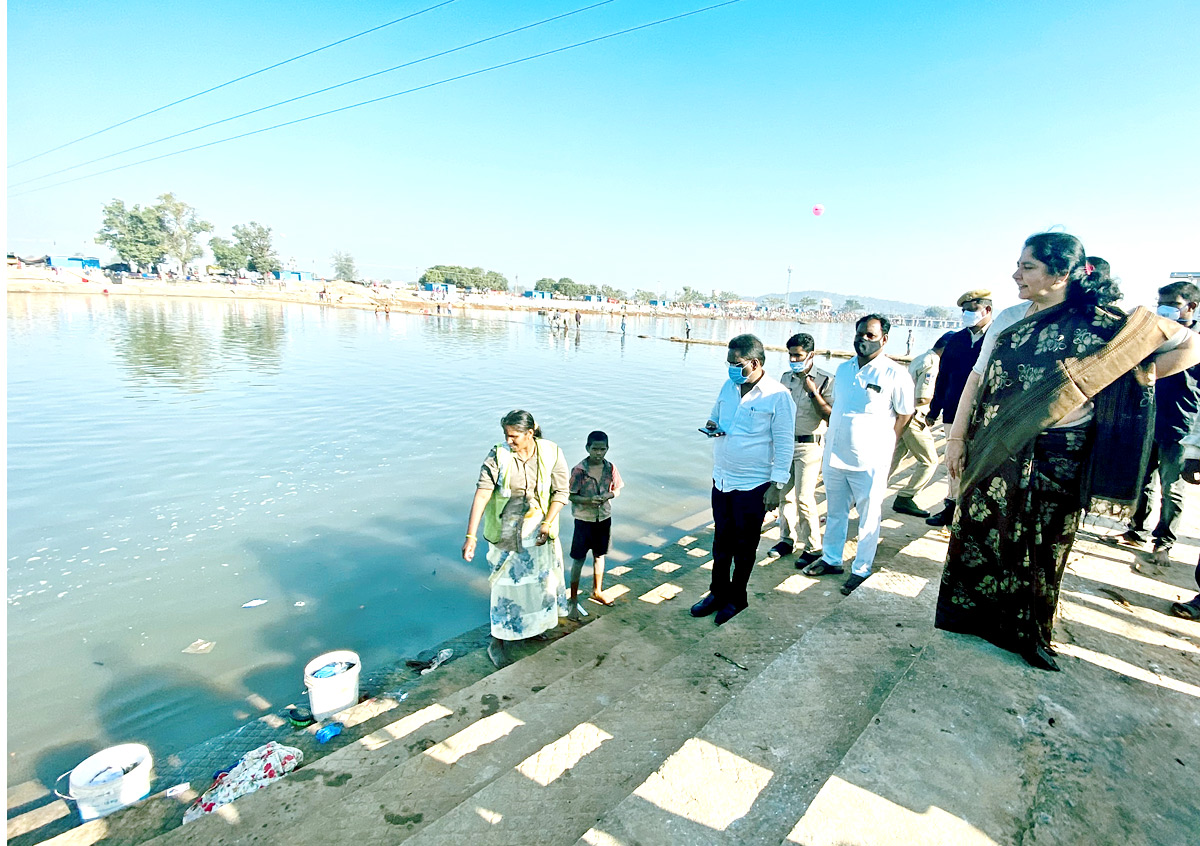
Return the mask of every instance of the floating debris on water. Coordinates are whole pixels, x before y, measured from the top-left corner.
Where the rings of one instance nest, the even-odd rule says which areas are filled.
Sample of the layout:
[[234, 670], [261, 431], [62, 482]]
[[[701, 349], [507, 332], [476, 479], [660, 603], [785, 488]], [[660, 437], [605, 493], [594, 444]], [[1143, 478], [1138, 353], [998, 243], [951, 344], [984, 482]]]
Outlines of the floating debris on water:
[[182, 650], [182, 654], [208, 654], [215, 647], [215, 642], [198, 639]]
[[453, 656], [453, 649], [446, 648], [439, 651], [429, 666], [420, 671], [421, 675], [425, 675], [435, 670]]
[[260, 606], [265, 604], [269, 601], [265, 599], [254, 599], [245, 603], [240, 607], [245, 608], [251, 608]]

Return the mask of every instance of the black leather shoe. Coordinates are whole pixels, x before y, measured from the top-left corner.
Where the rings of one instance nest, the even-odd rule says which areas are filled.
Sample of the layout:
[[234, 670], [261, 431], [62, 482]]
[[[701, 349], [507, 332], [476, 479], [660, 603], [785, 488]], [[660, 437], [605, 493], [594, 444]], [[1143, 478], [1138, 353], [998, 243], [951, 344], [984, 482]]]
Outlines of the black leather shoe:
[[947, 506], [944, 510], [935, 515], [926, 518], [927, 525], [938, 527], [947, 527], [952, 524], [954, 515], [954, 506]]
[[1050, 671], [1060, 671], [1059, 667], [1049, 652], [1042, 645], [1038, 645], [1033, 649], [1022, 654], [1022, 657], [1033, 667], [1041, 670]]
[[691, 615], [695, 617], [703, 617], [715, 612], [723, 605], [710, 593], [692, 606], [690, 610]]
[[930, 512], [920, 508], [916, 505], [913, 499], [909, 497], [901, 497], [897, 496], [892, 504], [893, 511], [908, 515], [925, 519], [930, 517]]
[[722, 625], [735, 616], [747, 606], [743, 605], [738, 605], [731, 603], [726, 603], [716, 613], [715, 621], [718, 626]]
[[781, 541], [773, 546], [768, 552], [766, 556], [768, 560], [774, 560], [793, 553], [793, 545], [784, 541]]
[[860, 576], [856, 574], [851, 574], [847, 579], [840, 589], [841, 595], [848, 596], [856, 589], [863, 584], [867, 577]]
[[821, 549], [817, 549], [802, 553], [796, 558], [795, 565], [797, 569], [802, 569], [821, 559], [823, 552]]

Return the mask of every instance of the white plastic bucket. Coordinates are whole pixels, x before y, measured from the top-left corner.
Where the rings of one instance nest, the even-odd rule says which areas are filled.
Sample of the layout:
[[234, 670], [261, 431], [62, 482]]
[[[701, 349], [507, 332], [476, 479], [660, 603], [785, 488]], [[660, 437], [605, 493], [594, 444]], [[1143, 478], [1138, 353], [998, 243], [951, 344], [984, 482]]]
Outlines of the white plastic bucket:
[[[141, 744], [127, 743], [105, 749], [87, 758], [72, 770], [63, 774], [56, 780], [54, 793], [61, 798], [74, 801], [82, 821], [104, 817], [149, 795], [153, 761], [149, 749]], [[57, 788], [62, 779], [69, 776], [68, 794], [60, 793]]]
[[[308, 662], [304, 671], [304, 679], [310, 702], [310, 709], [314, 718], [319, 721], [333, 714], [357, 704], [359, 697], [359, 681], [361, 665], [359, 657], [355, 652], [347, 650], [339, 650], [320, 655]], [[317, 678], [313, 674], [329, 663], [345, 662], [352, 665], [345, 671], [326, 678]]]

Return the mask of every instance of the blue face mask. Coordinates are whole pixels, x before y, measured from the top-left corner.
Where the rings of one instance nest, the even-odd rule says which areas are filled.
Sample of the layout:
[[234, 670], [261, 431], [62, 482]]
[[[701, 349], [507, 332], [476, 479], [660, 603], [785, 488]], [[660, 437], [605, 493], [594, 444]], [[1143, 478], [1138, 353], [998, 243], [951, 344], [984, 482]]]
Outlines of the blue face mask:
[[1159, 305], [1157, 308], [1157, 314], [1168, 319], [1178, 321], [1180, 320], [1180, 311], [1177, 307], [1166, 305]]
[[810, 369], [811, 365], [809, 359], [804, 361], [796, 362], [789, 361], [789, 366], [792, 373], [799, 374], [804, 374]]
[[744, 374], [742, 365], [728, 365], [728, 373], [730, 381], [737, 385], [745, 384], [748, 380], [748, 376]]

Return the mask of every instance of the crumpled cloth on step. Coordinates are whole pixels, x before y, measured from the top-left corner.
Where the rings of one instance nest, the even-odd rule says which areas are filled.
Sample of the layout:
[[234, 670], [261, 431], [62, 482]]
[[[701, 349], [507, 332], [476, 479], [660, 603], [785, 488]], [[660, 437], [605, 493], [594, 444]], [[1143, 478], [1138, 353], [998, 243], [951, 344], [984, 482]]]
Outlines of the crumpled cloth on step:
[[299, 766], [303, 758], [301, 750], [272, 741], [245, 754], [233, 769], [218, 778], [209, 789], [186, 809], [183, 819], [184, 824], [208, 814], [239, 797], [257, 790], [279, 779]]

